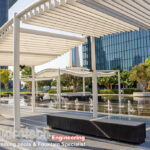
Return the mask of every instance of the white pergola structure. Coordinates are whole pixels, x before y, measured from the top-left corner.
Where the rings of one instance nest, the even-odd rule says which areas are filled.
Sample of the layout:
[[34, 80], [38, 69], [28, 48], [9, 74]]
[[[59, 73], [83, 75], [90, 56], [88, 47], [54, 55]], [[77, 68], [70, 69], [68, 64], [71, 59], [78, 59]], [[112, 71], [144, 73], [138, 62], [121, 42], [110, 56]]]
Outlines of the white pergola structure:
[[[95, 37], [97, 37], [113, 33], [125, 31], [136, 30], [140, 28], [146, 29], [150, 29], [150, 24], [149, 7], [150, 5], [149, 0], [129, 1], [124, 1], [122, 0], [118, 1], [108, 0], [110, 1], [102, 0], [40, 0], [35, 3], [20, 13], [14, 15], [14, 18], [4, 25], [0, 30], [0, 65], [4, 66], [13, 65], [14, 67], [14, 109], [15, 131], [17, 132], [20, 127], [20, 120], [19, 95], [20, 97], [19, 88], [19, 65], [27, 65], [34, 66], [42, 64], [49, 61], [66, 52], [72, 48], [79, 45], [85, 41], [85, 37], [91, 36], [92, 69], [93, 73], [92, 75], [93, 85], [93, 104], [94, 108], [93, 113], [93, 117], [97, 117], [97, 84], [95, 50]], [[43, 32], [29, 29], [21, 28], [20, 23], [23, 23], [33, 25], [40, 27], [44, 27], [63, 31], [75, 33], [83, 35], [81, 38], [77, 37], [63, 35], [58, 35], [46, 32]]]
[[[83, 96], [85, 96], [85, 78], [90, 77], [92, 78], [93, 75], [92, 72], [88, 71], [90, 70], [85, 68], [73, 67], [75, 68], [60, 69], [48, 68], [50, 69], [45, 69], [37, 73], [36, 74], [34, 79], [36, 82], [44, 80], [49, 80], [55, 78], [57, 78], [57, 99], [60, 105], [61, 101], [61, 75], [66, 74], [68, 74], [73, 76], [82, 77], [83, 79]], [[121, 94], [120, 77], [120, 70], [97, 70], [96, 72], [96, 76], [99, 77], [108, 77], [115, 76], [117, 72], [118, 74], [118, 91], [119, 107], [119, 114], [121, 114]], [[23, 78], [20, 80], [25, 81], [32, 81], [33, 84], [33, 78]], [[35, 110], [35, 96], [34, 99], [32, 101], [32, 110]], [[35, 90], [34, 85], [32, 87], [33, 90]], [[32, 92], [35, 93], [35, 91]]]

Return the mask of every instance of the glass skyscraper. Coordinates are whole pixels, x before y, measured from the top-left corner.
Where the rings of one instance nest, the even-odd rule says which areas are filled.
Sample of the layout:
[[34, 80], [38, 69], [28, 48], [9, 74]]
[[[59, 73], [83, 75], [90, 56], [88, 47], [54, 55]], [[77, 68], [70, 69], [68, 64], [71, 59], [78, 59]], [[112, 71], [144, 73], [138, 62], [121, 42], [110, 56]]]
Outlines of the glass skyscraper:
[[6, 21], [7, 23], [8, 17], [8, 0], [0, 0], [0, 28]]
[[8, 21], [8, 9], [18, 0], [0, 0], [0, 27], [5, 23]]
[[9, 9], [12, 5], [13, 7], [14, 2], [15, 4], [17, 0], [8, 0]]
[[[96, 66], [97, 70], [110, 70], [119, 66], [121, 70], [129, 70], [134, 66], [145, 61], [146, 58], [150, 58], [150, 30], [139, 30], [141, 31], [122, 32], [108, 35], [98, 38], [95, 39], [96, 59]], [[91, 66], [91, 47], [90, 38], [88, 38], [88, 42], [83, 44], [83, 66], [89, 68], [90, 70]]]
[[72, 66], [75, 67], [79, 67], [80, 65], [79, 51], [79, 49], [80, 48], [76, 47], [72, 49]]

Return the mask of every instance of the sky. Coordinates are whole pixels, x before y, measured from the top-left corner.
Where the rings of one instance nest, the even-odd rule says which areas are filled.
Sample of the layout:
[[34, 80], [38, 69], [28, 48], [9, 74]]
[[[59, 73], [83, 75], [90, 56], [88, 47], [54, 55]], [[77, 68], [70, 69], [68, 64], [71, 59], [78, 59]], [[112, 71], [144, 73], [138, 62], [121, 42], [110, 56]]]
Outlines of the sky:
[[[37, 72], [47, 68], [66, 68], [69, 64], [69, 62], [70, 52], [69, 52], [65, 54], [61, 56], [60, 56], [54, 60], [45, 64], [38, 66], [35, 67], [35, 71]], [[18, 0], [15, 4], [15, 5], [10, 8], [9, 11], [9, 19], [11, 19], [16, 11], [18, 13], [20, 12], [29, 6], [33, 3], [37, 1], [38, 0]], [[70, 33], [62, 32], [51, 29], [46, 29], [47, 31], [52, 32], [63, 34], [78, 36], [81, 36], [79, 35]], [[82, 67], [82, 46], [79, 46], [80, 63]], [[34, 28], [35, 30], [35, 27], [27, 25], [25, 25], [21, 24], [21, 26], [28, 28]], [[44, 30], [45, 32], [45, 29], [40, 28], [36, 28], [36, 30]], [[12, 69], [12, 67], [8, 67], [11, 69]]]

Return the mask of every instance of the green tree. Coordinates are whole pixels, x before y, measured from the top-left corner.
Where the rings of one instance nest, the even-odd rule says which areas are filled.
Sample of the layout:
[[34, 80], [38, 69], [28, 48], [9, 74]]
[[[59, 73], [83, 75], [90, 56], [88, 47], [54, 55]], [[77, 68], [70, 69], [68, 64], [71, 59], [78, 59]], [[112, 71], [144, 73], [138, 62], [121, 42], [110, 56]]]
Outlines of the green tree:
[[92, 84], [92, 78], [91, 77], [87, 77], [86, 79], [85, 77], [85, 85], [87, 86], [91, 86]]
[[7, 92], [8, 90], [8, 81], [12, 79], [13, 74], [11, 70], [7, 69], [1, 69], [1, 73], [0, 71], [1, 77], [1, 81], [4, 85]]
[[63, 74], [61, 77], [61, 81], [63, 82], [61, 82], [63, 86], [68, 86], [66, 87], [73, 86], [73, 91], [76, 92], [76, 90], [77, 86], [81, 86], [82, 84], [82, 78], [80, 77], [78, 77], [66, 74]]
[[52, 81], [53, 80], [45, 80], [43, 81], [38, 81], [38, 87], [43, 88], [44, 86], [48, 86], [51, 87]]
[[150, 59], [148, 57], [145, 61], [145, 63], [146, 65], [150, 65]]
[[107, 89], [111, 89], [112, 85], [114, 85], [118, 83], [118, 78], [116, 74], [115, 76], [107, 77], [98, 77], [98, 80], [97, 81], [99, 85], [104, 85]]
[[131, 69], [129, 79], [132, 81], [136, 81], [143, 87], [144, 91], [146, 91], [147, 85], [145, 85], [143, 81], [145, 81], [148, 85], [149, 80], [150, 82], [150, 77], [149, 72], [150, 74], [149, 70], [150, 71], [149, 65], [144, 64], [140, 64], [132, 68], [132, 71]]
[[68, 88], [72, 85], [70, 78], [70, 75], [68, 74], [65, 74], [61, 75], [61, 85], [65, 87], [69, 87]]
[[51, 83], [52, 86], [57, 86], [57, 80], [53, 80]]
[[[30, 66], [26, 66], [24, 67], [20, 67], [21, 74], [22, 78], [24, 78], [28, 77], [32, 75], [32, 68]], [[25, 87], [31, 89], [32, 87], [32, 82], [30, 81], [25, 81]]]
[[121, 79], [121, 84], [125, 86], [127, 89], [128, 87], [129, 86], [133, 86], [134, 85], [134, 81], [132, 81], [129, 79], [130, 73], [131, 72], [125, 71], [121, 71], [120, 75]]
[[20, 69], [22, 77], [25, 78], [32, 75], [32, 68], [30, 66], [26, 66]]

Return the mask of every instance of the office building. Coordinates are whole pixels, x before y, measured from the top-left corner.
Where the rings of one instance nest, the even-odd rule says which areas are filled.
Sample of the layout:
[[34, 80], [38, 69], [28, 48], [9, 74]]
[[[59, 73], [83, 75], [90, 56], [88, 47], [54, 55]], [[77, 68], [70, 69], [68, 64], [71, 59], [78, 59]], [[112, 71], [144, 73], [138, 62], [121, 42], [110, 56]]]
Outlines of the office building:
[[70, 52], [69, 65], [69, 67], [80, 67], [80, 62], [79, 49], [80, 48], [77, 47], [73, 48]]
[[8, 0], [8, 6], [9, 8], [13, 6], [17, 1], [18, 0]]
[[[98, 38], [97, 37], [95, 41], [96, 57], [96, 64], [97, 70], [109, 70], [118, 67], [122, 70], [129, 70], [134, 66], [140, 63], [144, 63], [146, 58], [150, 58], [150, 30], [139, 30], [141, 31], [122, 32], [108, 35]], [[83, 67], [91, 68], [91, 47], [90, 38], [89, 36], [88, 41], [88, 42], [83, 44]]]
[[6, 21], [7, 23], [8, 17], [8, 1], [6, 0], [0, 0], [0, 28]]
[[80, 61], [79, 52], [79, 48], [77, 47], [73, 49], [72, 50], [72, 65], [76, 67], [80, 67]]
[[8, 21], [8, 9], [18, 0], [0, 0], [0, 27], [6, 22]]

